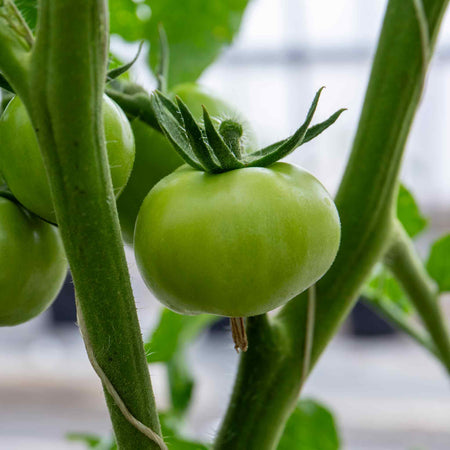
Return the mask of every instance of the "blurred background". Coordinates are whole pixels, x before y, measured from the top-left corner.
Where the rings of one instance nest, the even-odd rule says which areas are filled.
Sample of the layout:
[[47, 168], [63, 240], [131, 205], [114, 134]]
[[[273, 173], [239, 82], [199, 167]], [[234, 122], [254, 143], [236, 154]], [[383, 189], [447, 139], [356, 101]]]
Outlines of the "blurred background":
[[[357, 124], [386, 1], [343, 0], [336, 2], [325, 0], [252, 0], [245, 13], [241, 30], [234, 43], [201, 77], [200, 82], [237, 105], [253, 125], [263, 146], [287, 136], [302, 122], [315, 92], [322, 85], [326, 86], [315, 120], [321, 120], [340, 107], [349, 108], [335, 125], [320, 137], [287, 158], [305, 167], [317, 176], [331, 192], [335, 193], [347, 159]], [[395, 333], [363, 306], [358, 308], [329, 347], [307, 383], [304, 394], [325, 403], [335, 413], [344, 448], [351, 450], [450, 449], [450, 388], [445, 372], [434, 359], [400, 333]], [[87, 360], [74, 318], [70, 279], [67, 288], [51, 310], [25, 325], [0, 330], [0, 450], [77, 450], [85, 447], [80, 444], [66, 442], [65, 432], [109, 432], [109, 421], [99, 383]], [[430, 220], [429, 228], [417, 238], [418, 251], [426, 258], [431, 240], [450, 229], [450, 126], [450, 20], [449, 16], [444, 24], [419, 111], [411, 133], [401, 178], [414, 195], [422, 211]], [[211, 440], [220, 421], [233, 381], [237, 360], [228, 331], [215, 329], [203, 334], [189, 350], [189, 360], [197, 379], [194, 401], [186, 428], [187, 432], [199, 439]], [[126, 249], [144, 338], [149, 335], [159, 316], [159, 306], [140, 280], [131, 249]], [[152, 365], [151, 373], [158, 403], [163, 409], [169, 402], [164, 366]], [[156, 86], [144, 61], [138, 61], [131, 78], [151, 90]], [[128, 61], [136, 53], [136, 46], [114, 36], [111, 49], [120, 57]], [[450, 320], [449, 298], [443, 300]]]

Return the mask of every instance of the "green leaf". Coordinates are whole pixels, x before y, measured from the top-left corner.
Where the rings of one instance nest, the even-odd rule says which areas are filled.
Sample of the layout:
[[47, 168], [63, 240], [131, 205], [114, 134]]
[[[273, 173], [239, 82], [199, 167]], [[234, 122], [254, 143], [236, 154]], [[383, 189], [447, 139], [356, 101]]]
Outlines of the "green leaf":
[[169, 85], [174, 85], [182, 82], [195, 81], [200, 75], [218, 56], [226, 46], [230, 45], [240, 26], [242, 16], [249, 0], [146, 0], [142, 1], [122, 0], [110, 0], [110, 24], [111, 32], [118, 34], [128, 41], [137, 41], [143, 39], [150, 41], [150, 63], [155, 73], [159, 61], [158, 24], [162, 22], [168, 38], [170, 53], [169, 76]]
[[194, 378], [185, 358], [184, 352], [178, 351], [171, 360], [167, 362], [168, 376], [172, 407], [174, 414], [180, 415], [184, 414], [189, 406], [194, 388], [195, 382]]
[[411, 193], [404, 185], [400, 185], [397, 202], [397, 216], [410, 237], [413, 237], [417, 235], [426, 228], [428, 221], [421, 213], [415, 200]]
[[428, 260], [426, 265], [428, 272], [433, 279], [437, 282], [440, 292], [446, 292], [450, 291], [450, 234], [446, 234], [433, 243]]
[[187, 410], [189, 406], [194, 388], [195, 382], [194, 378], [186, 361], [185, 349], [187, 344], [193, 340], [208, 324], [217, 319], [215, 316], [207, 315], [188, 316], [177, 314], [167, 309], [163, 309], [159, 323], [152, 336], [149, 343], [145, 344], [148, 362], [163, 362], [167, 364], [169, 387], [172, 406], [172, 414], [181, 417]]
[[364, 289], [364, 295], [370, 300], [378, 303], [387, 302], [395, 303], [403, 312], [408, 314], [412, 313], [413, 308], [408, 298], [397, 281], [389, 272], [389, 271], [380, 264], [375, 267], [372, 278], [370, 280], [366, 285]]
[[99, 436], [94, 434], [88, 433], [69, 433], [66, 435], [66, 439], [70, 441], [77, 441], [85, 443], [88, 447], [89, 448], [93, 448], [100, 443], [102, 438]]
[[167, 437], [167, 443], [169, 450], [208, 450], [207, 446], [201, 443], [171, 436]]
[[13, 0], [25, 20], [30, 29], [33, 30], [36, 28], [37, 18], [37, 0]]
[[205, 141], [200, 127], [197, 123], [194, 117], [182, 100], [178, 97], [176, 97], [177, 104], [183, 118], [184, 128], [194, 154], [203, 167], [207, 170], [214, 172], [218, 167], [217, 163], [215, 162], [210, 148]]
[[313, 400], [307, 399], [300, 401], [288, 421], [277, 450], [338, 450], [340, 447], [340, 440], [338, 431], [332, 413], [322, 405]]
[[103, 437], [90, 433], [68, 433], [65, 438], [70, 441], [79, 442], [86, 444], [86, 448], [90, 449], [99, 450], [117, 450], [117, 446], [113, 437], [107, 436], [108, 437]]
[[171, 360], [179, 349], [183, 347], [192, 340], [209, 324], [218, 318], [207, 314], [192, 316], [181, 315], [167, 309], [163, 309], [159, 323], [149, 340], [145, 345], [148, 363], [167, 362]]

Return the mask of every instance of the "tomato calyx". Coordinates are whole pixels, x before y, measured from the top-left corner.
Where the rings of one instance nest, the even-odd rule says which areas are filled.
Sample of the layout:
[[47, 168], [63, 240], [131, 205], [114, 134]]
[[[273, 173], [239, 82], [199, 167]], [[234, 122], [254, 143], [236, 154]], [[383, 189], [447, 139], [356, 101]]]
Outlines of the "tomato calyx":
[[180, 98], [176, 96], [176, 104], [161, 92], [156, 91], [152, 94], [151, 101], [152, 107], [160, 127], [175, 149], [185, 161], [195, 169], [211, 173], [220, 173], [246, 167], [267, 167], [285, 157], [300, 146], [316, 137], [335, 122], [345, 109], [338, 110], [326, 120], [310, 127], [323, 87], [316, 94], [311, 105], [304, 122], [291, 137], [277, 142], [255, 152], [248, 154], [241, 152], [240, 138], [242, 134], [242, 126], [237, 122], [229, 120], [222, 121], [218, 130], [213, 122], [206, 108], [203, 105], [203, 124], [197, 123], [192, 114]]

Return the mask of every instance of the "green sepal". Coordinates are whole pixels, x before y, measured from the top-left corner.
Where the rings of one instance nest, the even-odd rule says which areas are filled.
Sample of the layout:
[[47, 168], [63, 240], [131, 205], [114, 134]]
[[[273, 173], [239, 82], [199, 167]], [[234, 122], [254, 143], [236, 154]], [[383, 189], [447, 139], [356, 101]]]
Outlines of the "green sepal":
[[204, 170], [204, 169], [196, 158], [192, 153], [192, 150], [187, 136], [183, 127], [176, 118], [163, 103], [162, 103], [165, 97], [160, 93], [156, 91], [151, 98], [151, 103], [157, 119], [164, 133], [174, 148], [176, 150], [186, 163], [199, 170]]
[[202, 105], [203, 111], [203, 117], [206, 135], [209, 142], [211, 146], [215, 151], [215, 155], [219, 161], [221, 167], [225, 170], [231, 170], [244, 167], [244, 164], [237, 159], [235, 155], [232, 151], [227, 145], [220, 134], [216, 129], [209, 114], [204, 105]]
[[156, 91], [152, 99], [152, 106], [159, 124], [170, 141], [177, 151], [187, 163], [197, 169], [212, 173], [218, 173], [248, 167], [266, 167], [271, 165], [289, 154], [301, 145], [317, 136], [334, 123], [345, 109], [340, 109], [326, 120], [309, 128], [318, 104], [321, 93], [324, 88], [322, 87], [316, 94], [310, 107], [304, 123], [290, 138], [283, 140], [241, 158], [230, 146], [216, 129], [205, 109], [204, 110], [204, 130], [198, 124], [184, 103], [177, 97], [178, 106], [160, 92]]
[[109, 82], [117, 78], [128, 71], [135, 63], [140, 55], [144, 41], [141, 41], [137, 52], [134, 58], [128, 63], [116, 68], [109, 70], [106, 77], [107, 82]]
[[168, 110], [183, 128], [184, 126], [184, 121], [181, 112], [178, 107], [169, 97], [157, 90], [153, 94], [157, 95], [163, 106], [168, 109]]
[[346, 108], [341, 108], [324, 121], [313, 126], [309, 128], [303, 140], [302, 145], [310, 141], [319, 135], [333, 124], [334, 124], [339, 117], [343, 112], [347, 110]]
[[183, 101], [177, 95], [176, 99], [179, 109], [182, 115], [186, 134], [189, 140], [193, 152], [204, 168], [209, 172], [220, 172], [220, 166], [214, 161], [212, 153], [209, 146], [205, 141], [201, 130], [195, 119]]
[[274, 163], [289, 154], [302, 144], [317, 107], [320, 95], [324, 87], [322, 87], [316, 94], [311, 105], [304, 123], [301, 126], [292, 136], [283, 142], [280, 146], [273, 148], [273, 145], [259, 151], [256, 160], [254, 154], [250, 154], [246, 162], [246, 166], [261, 166], [266, 167]]

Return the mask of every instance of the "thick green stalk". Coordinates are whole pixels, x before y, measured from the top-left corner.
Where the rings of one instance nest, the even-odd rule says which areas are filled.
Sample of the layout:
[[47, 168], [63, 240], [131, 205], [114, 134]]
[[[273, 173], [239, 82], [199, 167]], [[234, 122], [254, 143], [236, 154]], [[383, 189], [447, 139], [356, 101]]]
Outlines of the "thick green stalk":
[[[30, 84], [30, 101], [26, 102], [38, 137], [50, 183], [57, 219], [72, 273], [78, 300], [84, 320], [89, 343], [96, 360], [133, 416], [157, 432], [160, 431], [143, 345], [122, 244], [106, 153], [101, 109], [106, 69], [108, 25], [105, 0], [42, 0], [39, 5], [39, 20], [36, 42], [31, 61]], [[118, 445], [121, 450], [152, 449], [159, 448], [126, 420], [110, 396], [105, 392]]]
[[445, 316], [441, 311], [439, 305], [439, 292], [436, 284], [429, 276], [422, 262], [416, 253], [413, 245], [409, 237], [399, 222], [396, 227], [395, 238], [394, 242], [385, 258], [385, 263], [400, 283], [414, 305], [422, 321], [430, 334], [437, 349], [441, 360], [450, 374], [450, 335], [445, 323]]
[[[315, 363], [349, 312], [372, 268], [388, 248], [391, 239], [397, 181], [402, 156], [408, 134], [420, 97], [428, 62], [448, 0], [389, 0], [359, 124], [352, 151], [336, 200], [342, 224], [342, 242], [337, 258], [329, 272], [317, 284], [316, 323], [310, 364]], [[249, 351], [242, 356], [232, 399], [214, 447], [217, 450], [254, 450], [272, 450], [276, 448], [287, 418], [294, 407], [301, 388], [307, 308], [307, 296], [305, 292], [287, 304], [275, 320], [277, 325], [284, 327], [290, 346], [285, 356], [274, 359], [271, 354], [266, 358], [260, 355], [260, 341], [249, 342]], [[259, 390], [260, 377], [265, 377], [268, 366], [277, 376], [265, 390]], [[252, 366], [253, 379], [247, 373]]]

